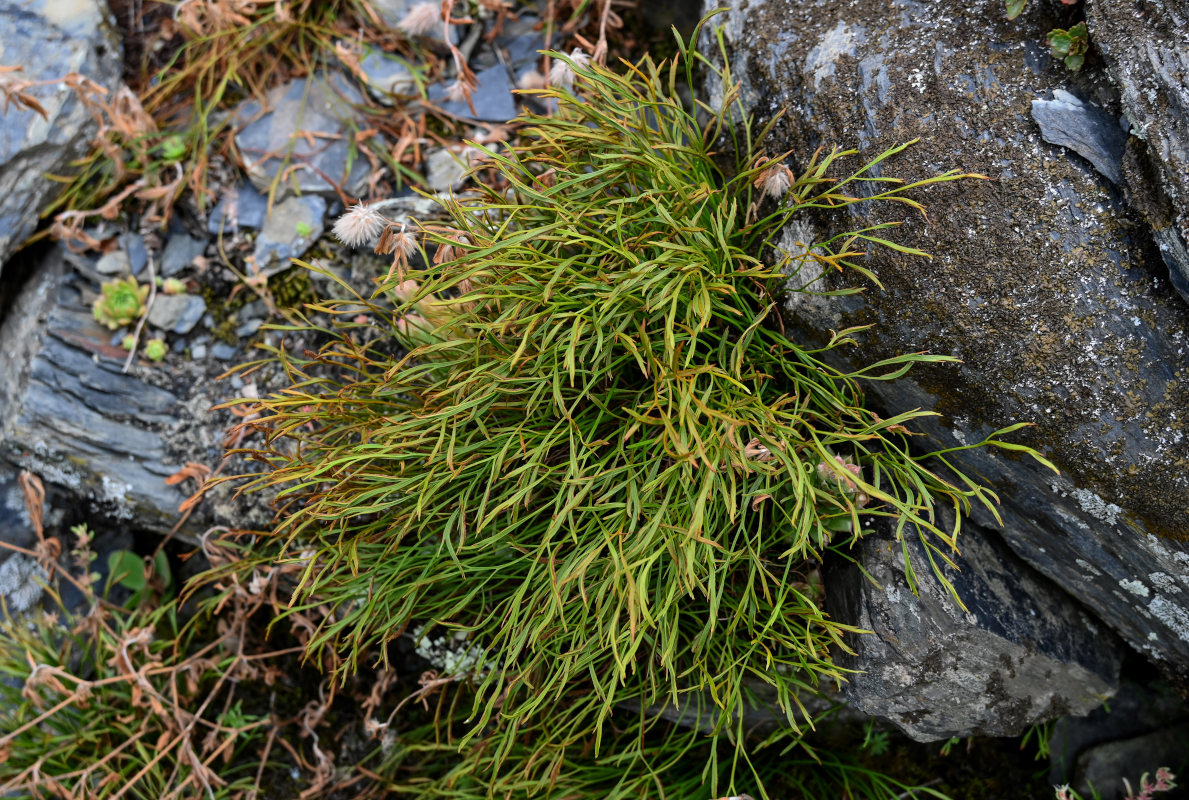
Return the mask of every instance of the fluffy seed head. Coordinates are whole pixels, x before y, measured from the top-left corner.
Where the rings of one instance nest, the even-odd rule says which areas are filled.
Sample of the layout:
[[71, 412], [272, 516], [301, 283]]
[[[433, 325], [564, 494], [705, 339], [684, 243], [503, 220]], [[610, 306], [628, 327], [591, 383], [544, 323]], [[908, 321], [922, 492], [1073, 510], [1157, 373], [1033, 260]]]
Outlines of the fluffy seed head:
[[759, 173], [754, 183], [755, 187], [761, 189], [764, 195], [779, 200], [787, 191], [794, 182], [793, 172], [786, 166], [779, 163], [773, 163], [766, 169]]
[[423, 2], [414, 5], [400, 21], [397, 25], [398, 29], [410, 36], [424, 36], [430, 34], [442, 21], [441, 12], [439, 4], [432, 2]]
[[[549, 78], [549, 85], [567, 90], [572, 89], [575, 77], [575, 73], [569, 64], [559, 59], [554, 59], [551, 66]], [[590, 56], [580, 48], [574, 48], [569, 56], [571, 60], [577, 67], [586, 67], [590, 61]]]
[[372, 244], [390, 222], [379, 212], [368, 206], [360, 203], [349, 208], [335, 223], [332, 230], [335, 236], [345, 245], [352, 247], [359, 247]]

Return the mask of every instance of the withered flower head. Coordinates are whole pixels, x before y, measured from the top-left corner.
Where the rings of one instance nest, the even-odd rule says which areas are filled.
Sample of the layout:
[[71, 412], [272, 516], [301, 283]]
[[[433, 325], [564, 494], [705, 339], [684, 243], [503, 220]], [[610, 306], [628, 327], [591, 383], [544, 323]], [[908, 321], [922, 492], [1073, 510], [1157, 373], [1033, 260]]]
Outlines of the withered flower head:
[[779, 200], [788, 190], [795, 181], [792, 171], [786, 166], [778, 162], [774, 162], [756, 176], [754, 183], [755, 187], [762, 190], [763, 194], [774, 199]]

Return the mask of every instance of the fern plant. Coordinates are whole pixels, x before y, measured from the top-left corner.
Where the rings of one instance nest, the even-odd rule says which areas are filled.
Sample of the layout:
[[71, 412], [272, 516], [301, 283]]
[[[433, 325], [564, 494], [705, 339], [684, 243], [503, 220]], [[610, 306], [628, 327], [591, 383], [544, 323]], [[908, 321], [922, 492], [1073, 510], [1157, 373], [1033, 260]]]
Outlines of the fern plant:
[[[466, 668], [439, 674], [441, 736], [468, 755], [438, 783], [417, 783], [419, 796], [455, 797], [460, 774], [483, 775], [483, 794], [520, 796], [566, 784], [573, 755], [587, 751], [617, 769], [616, 797], [655, 796], [658, 789], [657, 736], [671, 753], [685, 752], [707, 736], [730, 750], [730, 768], [720, 770], [717, 754], [700, 775], [717, 790], [751, 787], [744, 719], [756, 707], [770, 708], [782, 721], [771, 742], [800, 743], [813, 718], [799, 698], [843, 677], [829, 656], [852, 628], [826, 616], [810, 571], [825, 548], [850, 544], [873, 516], [891, 517], [900, 533], [923, 537], [931, 557], [944, 561], [958, 531], [937, 524], [935, 506], [995, 508], [994, 493], [953, 469], [946, 452], [913, 453], [908, 440], [917, 409], [884, 419], [865, 406], [862, 381], [895, 379], [917, 363], [949, 360], [944, 356], [911, 353], [847, 373], [828, 365], [829, 352], [848, 346], [857, 328], [829, 334], [816, 346], [795, 338], [776, 302], [788, 280], [808, 260], [874, 277], [853, 259], [872, 242], [925, 256], [863, 229], [792, 255], [774, 250], [773, 239], [796, 213], [860, 202], [893, 202], [920, 209], [907, 191], [964, 176], [952, 172], [908, 185], [870, 173], [894, 148], [852, 174], [834, 177], [851, 151], [814, 155], [798, 178], [759, 148], [767, 129], [753, 132], [727, 71], [719, 75], [728, 91], [721, 108], [683, 106], [677, 85], [694, 88], [696, 70], [716, 68], [678, 37], [679, 57], [660, 66], [647, 58], [618, 72], [558, 54], [575, 76], [572, 88], [540, 92], [555, 113], [528, 118], [519, 143], [499, 152], [485, 148], [478, 194], [441, 201], [450, 222], [421, 225], [413, 259], [410, 230], [358, 219], [398, 260], [370, 298], [340, 282], [343, 298], [312, 306], [287, 328], [325, 337], [318, 352], [269, 351], [292, 385], [254, 404], [264, 441], [252, 454], [268, 466], [245, 484], [249, 490], [274, 489], [283, 505], [275, 530], [257, 544], [258, 558], [308, 558], [291, 608], [331, 608], [309, 647], [339, 651], [345, 671], [415, 627], [418, 641], [444, 632], [467, 644]], [[1013, 426], [980, 444], [1022, 449], [999, 439]]]

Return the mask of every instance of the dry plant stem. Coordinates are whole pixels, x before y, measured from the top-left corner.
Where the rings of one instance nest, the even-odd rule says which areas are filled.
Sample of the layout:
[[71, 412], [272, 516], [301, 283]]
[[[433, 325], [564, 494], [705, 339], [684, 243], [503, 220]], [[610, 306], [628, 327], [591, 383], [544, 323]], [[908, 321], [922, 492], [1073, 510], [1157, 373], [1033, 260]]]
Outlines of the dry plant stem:
[[599, 35], [597, 43], [593, 50], [592, 59], [597, 63], [601, 65], [605, 65], [605, 61], [608, 50], [608, 44], [606, 34], [608, 19], [610, 15], [612, 0], [604, 0], [601, 15], [599, 29]]
[[144, 309], [138, 321], [133, 334], [133, 345], [130, 349], [122, 369], [122, 373], [128, 373], [138, 350], [140, 337], [145, 324], [156, 297], [156, 279], [154, 257], [150, 252], [146, 264], [148, 273], [150, 292]]

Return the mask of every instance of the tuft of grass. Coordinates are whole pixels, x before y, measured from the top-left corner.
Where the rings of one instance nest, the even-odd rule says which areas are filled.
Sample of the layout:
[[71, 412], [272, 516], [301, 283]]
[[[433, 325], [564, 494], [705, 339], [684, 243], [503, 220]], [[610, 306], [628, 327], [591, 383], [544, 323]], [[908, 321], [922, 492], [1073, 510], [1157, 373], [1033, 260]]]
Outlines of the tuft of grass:
[[[816, 769], [785, 779], [830, 787], [857, 781], [866, 797], [895, 797], [905, 788], [812, 748], [814, 718], [801, 699], [845, 678], [829, 656], [854, 629], [828, 617], [810, 573], [825, 549], [852, 544], [872, 517], [891, 517], [900, 536], [921, 536], [934, 569], [946, 560], [972, 503], [996, 511], [993, 491], [953, 468], [947, 452], [913, 452], [911, 424], [928, 413], [910, 409], [885, 419], [866, 407], [862, 383], [899, 378], [917, 363], [953, 360], [943, 355], [906, 354], [847, 373], [829, 365], [832, 352], [855, 344], [856, 329], [822, 333], [819, 345], [795, 339], [776, 302], [790, 276], [809, 263], [873, 275], [854, 260], [872, 242], [925, 256], [863, 229], [793, 254], [776, 251], [772, 241], [795, 214], [859, 202], [890, 202], [921, 209], [908, 191], [967, 176], [951, 172], [909, 185], [872, 174], [898, 147], [852, 172], [838, 172], [852, 151], [820, 153], [782, 184], [783, 157], [765, 156], [727, 71], [723, 107], [684, 107], [677, 86], [695, 87], [695, 71], [716, 68], [678, 36], [679, 58], [658, 65], [648, 58], [614, 71], [556, 54], [576, 74], [574, 89], [540, 92], [555, 113], [527, 119], [522, 143], [486, 154], [481, 168], [496, 176], [475, 195], [442, 201], [450, 223], [421, 226], [419, 270], [401, 256], [370, 298], [339, 282], [344, 298], [313, 305], [283, 328], [325, 338], [318, 351], [270, 350], [291, 385], [253, 404], [250, 426], [265, 436], [253, 455], [266, 465], [245, 487], [277, 491], [282, 512], [275, 530], [255, 545], [258, 560], [307, 558], [289, 612], [330, 608], [308, 645], [310, 657], [333, 650], [343, 678], [401, 635], [457, 637], [468, 653], [434, 674], [421, 698], [438, 697], [433, 748], [460, 752], [447, 774], [400, 776], [403, 760], [429, 757], [425, 744], [395, 748], [385, 764], [394, 789], [424, 797], [557, 796], [631, 797], [749, 792], [768, 797], [758, 752], [799, 750]], [[748, 720], [758, 708], [780, 722], [767, 740], [748, 738]], [[934, 512], [939, 504], [956, 510], [954, 527], [943, 527]], [[1014, 425], [975, 445], [1025, 449], [1001, 439]]]

